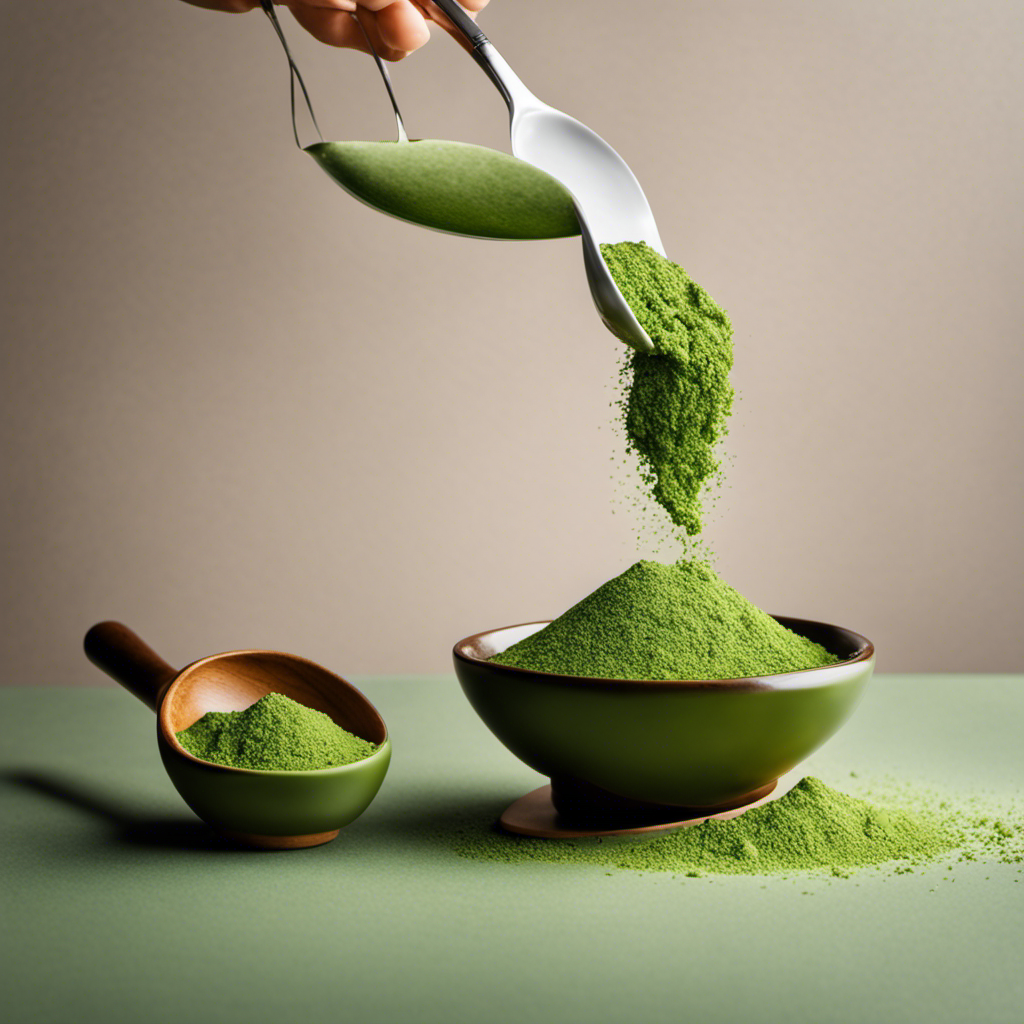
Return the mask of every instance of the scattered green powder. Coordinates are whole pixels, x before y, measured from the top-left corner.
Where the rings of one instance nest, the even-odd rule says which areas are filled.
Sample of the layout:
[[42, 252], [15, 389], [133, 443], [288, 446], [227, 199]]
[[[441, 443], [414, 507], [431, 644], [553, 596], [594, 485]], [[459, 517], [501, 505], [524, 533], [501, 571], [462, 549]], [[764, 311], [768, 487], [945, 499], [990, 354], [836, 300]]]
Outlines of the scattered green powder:
[[208, 712], [186, 729], [176, 734], [178, 740], [187, 751], [199, 759], [232, 767], [265, 770], [316, 770], [348, 764], [368, 757], [377, 749], [376, 745], [341, 728], [326, 714], [307, 707], [281, 694], [271, 692], [243, 711]]
[[766, 875], [800, 871], [818, 871], [845, 878], [858, 868], [897, 863], [896, 872], [903, 873], [958, 849], [987, 851], [967, 859], [987, 859], [1019, 864], [1024, 846], [1024, 822], [1007, 818], [990, 826], [962, 813], [887, 807], [840, 793], [814, 777], [806, 777], [784, 796], [727, 821], [715, 820], [670, 832], [653, 839], [610, 843], [590, 840], [544, 840], [506, 834], [497, 830], [474, 832], [465, 829], [455, 842], [456, 852], [467, 858], [511, 863], [544, 862], [611, 867], [654, 872], [672, 872], [682, 876], [721, 875]]
[[542, 170], [502, 152], [471, 144], [437, 140], [386, 143], [363, 141], [317, 143], [305, 148], [325, 172], [356, 197], [399, 218], [443, 231], [480, 237], [519, 239], [543, 239], [578, 235], [580, 230], [571, 197], [564, 187]]
[[[994, 798], [981, 792], [966, 797], [923, 788], [919, 785], [887, 776], [861, 787], [865, 797], [900, 809], [926, 813], [934, 818], [941, 819], [956, 839], [955, 861], [961, 863], [982, 862], [1024, 865], [1024, 808], [1019, 799]], [[851, 778], [858, 778], [857, 773], [851, 772]]]
[[643, 560], [605, 584], [541, 630], [490, 659], [498, 664], [551, 673], [614, 679], [665, 680], [726, 679], [777, 674], [835, 663], [839, 659], [816, 643], [789, 630], [741, 596], [702, 561], [683, 560], [671, 565]]
[[687, 273], [644, 243], [625, 242], [600, 246], [613, 278], [636, 317], [650, 337], [656, 350], [651, 354], [633, 353], [624, 365], [624, 394], [621, 405], [627, 448], [637, 456], [643, 487], [687, 536], [698, 535], [702, 528], [702, 500], [720, 466], [714, 448], [724, 434], [734, 395], [728, 376], [733, 362], [732, 329], [727, 315]]

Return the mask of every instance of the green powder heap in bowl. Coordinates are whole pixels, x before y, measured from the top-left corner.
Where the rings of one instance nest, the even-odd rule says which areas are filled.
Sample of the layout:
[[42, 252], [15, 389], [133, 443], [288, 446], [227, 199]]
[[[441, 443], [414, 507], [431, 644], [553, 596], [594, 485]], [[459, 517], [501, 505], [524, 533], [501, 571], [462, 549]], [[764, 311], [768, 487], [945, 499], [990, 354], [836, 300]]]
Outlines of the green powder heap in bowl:
[[682, 560], [672, 565], [643, 560], [609, 581], [544, 628], [489, 659], [494, 663], [535, 671], [594, 678], [645, 680], [709, 680], [764, 676], [835, 664], [838, 658], [818, 644], [786, 628], [735, 591], [703, 561]]
[[186, 729], [175, 734], [183, 748], [198, 759], [230, 767], [260, 770], [318, 770], [350, 764], [368, 757], [376, 751], [377, 745], [353, 734], [337, 725], [327, 714], [305, 706], [280, 693], [269, 693], [243, 711], [208, 712]]

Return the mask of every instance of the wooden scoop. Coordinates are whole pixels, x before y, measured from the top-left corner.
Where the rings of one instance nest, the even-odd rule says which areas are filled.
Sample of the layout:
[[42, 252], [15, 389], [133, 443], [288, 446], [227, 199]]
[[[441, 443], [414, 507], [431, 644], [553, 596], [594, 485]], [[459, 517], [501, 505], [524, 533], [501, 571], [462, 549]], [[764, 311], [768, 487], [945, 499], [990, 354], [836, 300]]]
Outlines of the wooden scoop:
[[[390, 760], [391, 746], [384, 720], [361, 692], [342, 678], [305, 659], [279, 652], [258, 650], [236, 651], [209, 656], [176, 671], [124, 624], [108, 621], [93, 626], [84, 637], [86, 657], [157, 713], [159, 750], [172, 781], [188, 805], [203, 819], [232, 838], [262, 847], [293, 848], [317, 845], [331, 840], [369, 805], [381, 785]], [[327, 714], [337, 725], [379, 746], [372, 756], [352, 764], [313, 771], [259, 771], [222, 766], [197, 759], [182, 747], [175, 736], [208, 712], [241, 711], [270, 692], [281, 693], [306, 706]]]

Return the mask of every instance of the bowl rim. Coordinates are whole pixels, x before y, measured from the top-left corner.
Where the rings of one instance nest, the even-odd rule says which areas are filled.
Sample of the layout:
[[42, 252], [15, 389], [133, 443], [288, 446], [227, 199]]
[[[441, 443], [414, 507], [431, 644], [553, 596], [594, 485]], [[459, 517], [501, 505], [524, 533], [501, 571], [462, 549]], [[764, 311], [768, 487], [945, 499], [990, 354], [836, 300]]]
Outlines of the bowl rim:
[[[846, 633], [859, 644], [856, 653], [850, 657], [832, 664], [772, 675], [708, 680], [623, 679], [566, 675], [497, 664], [469, 653], [466, 648], [485, 637], [508, 630], [534, 625], [545, 626], [554, 620], [536, 620], [482, 631], [464, 638], [455, 644], [452, 651], [454, 659], [473, 666], [486, 667], [488, 671], [523, 678], [536, 677], [548, 682], [584, 687], [616, 688], [649, 687], [661, 689], [751, 691], [777, 691], [824, 685], [846, 680], [847, 673], [840, 670], [872, 662], [875, 652], [874, 644], [861, 634], [844, 627], [809, 619], [772, 615], [775, 620], [787, 627], [806, 625]], [[834, 680], [819, 677], [837, 673], [841, 677]]]
[[[180, 759], [216, 772], [263, 777], [282, 777], [293, 778], [312, 777], [323, 778], [330, 775], [352, 774], [385, 757], [390, 760], [392, 746], [387, 725], [377, 709], [362, 692], [349, 681], [307, 658], [274, 649], [242, 649], [222, 652], [197, 659], [184, 667], [176, 674], [161, 697], [157, 713], [157, 739], [165, 744], [169, 751]], [[330, 676], [354, 692], [376, 715], [384, 730], [384, 738], [373, 753], [354, 762], [320, 769], [254, 769], [231, 766], [198, 758], [182, 746], [168, 720], [168, 699], [175, 688], [188, 674], [210, 662], [234, 656], [247, 656], [251, 655], [273, 655], [304, 663]]]

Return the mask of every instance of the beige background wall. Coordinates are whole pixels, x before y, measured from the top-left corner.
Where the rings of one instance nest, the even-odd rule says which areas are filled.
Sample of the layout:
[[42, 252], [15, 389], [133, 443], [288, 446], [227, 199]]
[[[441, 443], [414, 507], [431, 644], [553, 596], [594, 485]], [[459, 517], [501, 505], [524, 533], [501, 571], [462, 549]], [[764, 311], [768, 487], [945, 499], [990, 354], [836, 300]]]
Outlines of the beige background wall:
[[[89, 2], [4, 5], [8, 118], [3, 414], [8, 446], [4, 589], [5, 683], [98, 683], [79, 651], [81, 633], [103, 616], [127, 620], [176, 663], [229, 647], [263, 646], [298, 651], [344, 673], [447, 671], [451, 642], [481, 628], [555, 614], [642, 555], [631, 514], [615, 503], [609, 405], [620, 349], [590, 308], [577, 241], [485, 244], [428, 232], [376, 215], [345, 197], [289, 142], [284, 61], [262, 16], [219, 16], [166, 0]], [[1020, 3], [877, 0], [618, 3], [576, 0], [494, 0], [481, 24], [540, 96], [589, 123], [622, 152], [646, 187], [669, 251], [729, 310], [736, 328], [738, 405], [728, 446], [731, 484], [708, 528], [724, 576], [768, 610], [841, 622], [874, 638], [883, 670], [1020, 670], [1021, 541], [1021, 142]], [[394, 70], [411, 133], [505, 145], [502, 103], [473, 63], [444, 36]], [[374, 139], [391, 134], [388, 110], [369, 58], [319, 47], [285, 19], [330, 136]]]

